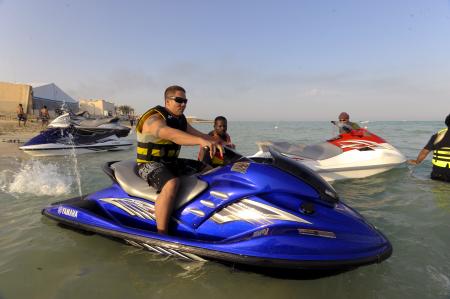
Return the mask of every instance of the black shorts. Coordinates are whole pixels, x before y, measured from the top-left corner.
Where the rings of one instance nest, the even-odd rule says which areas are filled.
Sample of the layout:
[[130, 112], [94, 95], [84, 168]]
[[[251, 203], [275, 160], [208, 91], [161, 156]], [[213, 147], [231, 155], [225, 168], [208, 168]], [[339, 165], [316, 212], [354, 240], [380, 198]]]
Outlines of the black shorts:
[[149, 186], [154, 187], [159, 193], [166, 183], [177, 176], [174, 172], [174, 168], [175, 168], [173, 164], [166, 164], [158, 162], [152, 162], [148, 163], [142, 163], [138, 165], [138, 172], [139, 176], [148, 182]]
[[432, 178], [430, 179], [437, 180], [446, 182], [450, 182], [450, 175], [443, 174], [439, 174], [431, 173], [430, 177]]
[[189, 175], [201, 171], [205, 166], [204, 164], [198, 161], [181, 159], [169, 163], [161, 162], [156, 162], [142, 163], [138, 165], [138, 172], [139, 176], [148, 182], [148, 184], [159, 192], [160, 192], [166, 183], [170, 180], [174, 178], [178, 177], [182, 175]]

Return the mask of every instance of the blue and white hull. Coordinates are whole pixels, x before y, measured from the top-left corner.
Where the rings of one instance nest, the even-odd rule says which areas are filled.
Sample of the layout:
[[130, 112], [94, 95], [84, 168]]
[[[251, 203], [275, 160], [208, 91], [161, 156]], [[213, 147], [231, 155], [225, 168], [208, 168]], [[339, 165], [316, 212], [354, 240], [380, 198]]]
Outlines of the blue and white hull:
[[130, 141], [126, 140], [122, 140], [118, 138], [109, 138], [106, 140], [100, 140], [93, 144], [76, 144], [53, 143], [30, 145], [24, 145], [19, 148], [29, 155], [36, 156], [42, 156], [75, 155], [100, 152], [125, 150], [130, 149], [134, 144]]

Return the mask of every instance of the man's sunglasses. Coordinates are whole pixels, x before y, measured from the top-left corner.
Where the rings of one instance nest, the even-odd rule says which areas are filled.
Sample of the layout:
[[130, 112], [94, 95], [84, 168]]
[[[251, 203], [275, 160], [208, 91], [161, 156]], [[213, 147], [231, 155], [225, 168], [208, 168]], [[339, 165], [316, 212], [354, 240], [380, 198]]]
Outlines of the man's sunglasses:
[[181, 97], [169, 96], [166, 98], [171, 99], [178, 103], [179, 104], [183, 104], [181, 103], [187, 104], [188, 101], [189, 100]]
[[339, 121], [342, 121], [340, 122], [344, 121], [348, 121], [348, 119], [339, 119]]

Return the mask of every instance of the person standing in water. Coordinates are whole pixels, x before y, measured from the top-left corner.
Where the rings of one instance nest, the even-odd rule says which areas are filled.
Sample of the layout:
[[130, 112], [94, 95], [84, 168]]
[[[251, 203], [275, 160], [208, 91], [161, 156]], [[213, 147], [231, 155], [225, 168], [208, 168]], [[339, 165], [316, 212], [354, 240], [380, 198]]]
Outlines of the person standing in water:
[[450, 183], [450, 118], [450, 114], [446, 117], [445, 122], [447, 128], [442, 129], [433, 135], [431, 137], [428, 142], [425, 146], [419, 153], [416, 159], [412, 160], [408, 160], [408, 164], [416, 165], [420, 164], [428, 155], [433, 150], [432, 166], [431, 179], [445, 181]]

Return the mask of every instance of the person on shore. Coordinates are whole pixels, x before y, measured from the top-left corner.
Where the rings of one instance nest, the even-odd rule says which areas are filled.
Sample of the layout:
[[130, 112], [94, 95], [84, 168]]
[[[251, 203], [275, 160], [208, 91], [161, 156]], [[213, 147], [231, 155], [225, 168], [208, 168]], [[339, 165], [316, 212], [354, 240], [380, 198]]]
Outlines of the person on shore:
[[129, 119], [130, 125], [132, 128], [134, 126], [134, 122], [135, 120], [133, 115], [129, 115]]
[[350, 117], [348, 113], [346, 112], [341, 112], [338, 117], [339, 122], [332, 121], [332, 123], [339, 127], [339, 134], [345, 133], [349, 133], [350, 131], [360, 129], [360, 127], [359, 125], [355, 123], [350, 121]]
[[[234, 149], [235, 145], [232, 143], [230, 135], [227, 132], [227, 119], [223, 116], [217, 116], [214, 121], [214, 129], [207, 134], [215, 140], [222, 144]], [[200, 148], [199, 154], [198, 156], [198, 160], [215, 167], [224, 165], [224, 158], [218, 151], [210, 160], [209, 156], [204, 148]]]
[[39, 116], [42, 122], [41, 128], [47, 127], [49, 122], [50, 117], [48, 109], [45, 105], [40, 109], [39, 114]]
[[425, 146], [419, 153], [415, 160], [408, 160], [408, 163], [414, 165], [418, 165], [426, 158], [430, 151], [433, 151], [432, 165], [431, 179], [445, 181], [450, 183], [450, 118], [450, 114], [446, 117], [445, 122], [447, 128], [442, 129], [433, 135], [431, 137], [428, 142]]
[[24, 128], [26, 126], [27, 118], [26, 113], [25, 115], [24, 110], [22, 104], [19, 104], [16, 110], [17, 114], [18, 124], [20, 128], [20, 123], [22, 120]]
[[209, 136], [198, 131], [188, 124], [186, 118], [183, 113], [187, 105], [186, 92], [184, 88], [175, 85], [167, 88], [164, 93], [165, 106], [155, 106], [143, 114], [136, 125], [137, 143], [137, 156], [138, 172], [140, 176], [147, 181], [149, 185], [160, 192], [156, 200], [155, 207], [156, 220], [158, 233], [167, 234], [168, 230], [169, 221], [180, 182], [178, 177], [182, 168], [182, 162], [178, 158], [181, 145], [199, 145], [210, 149], [211, 157], [215, 154], [216, 150], [223, 151], [220, 144]]

